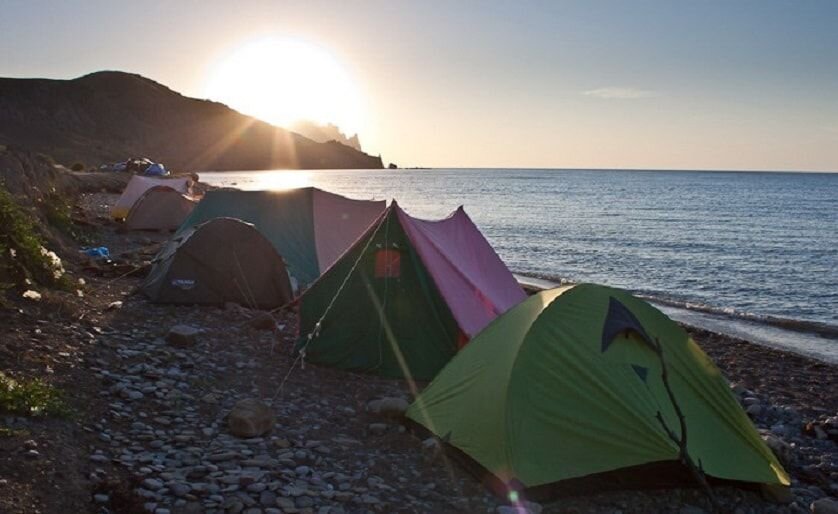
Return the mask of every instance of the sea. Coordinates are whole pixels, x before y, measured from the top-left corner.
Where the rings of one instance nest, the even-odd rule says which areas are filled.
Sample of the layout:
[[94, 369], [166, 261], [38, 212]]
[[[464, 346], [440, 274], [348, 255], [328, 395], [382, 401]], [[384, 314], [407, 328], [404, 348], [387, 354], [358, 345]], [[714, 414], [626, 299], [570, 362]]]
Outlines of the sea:
[[397, 170], [283, 170], [202, 173], [202, 180], [212, 185], [245, 189], [277, 189], [312, 186], [354, 198], [394, 200], [411, 215], [428, 219], [443, 218], [462, 205], [512, 271], [523, 278], [545, 284], [593, 282], [627, 289], [649, 300], [678, 321], [779, 348], [838, 363], [838, 174], [755, 172], [534, 169], [401, 169]]

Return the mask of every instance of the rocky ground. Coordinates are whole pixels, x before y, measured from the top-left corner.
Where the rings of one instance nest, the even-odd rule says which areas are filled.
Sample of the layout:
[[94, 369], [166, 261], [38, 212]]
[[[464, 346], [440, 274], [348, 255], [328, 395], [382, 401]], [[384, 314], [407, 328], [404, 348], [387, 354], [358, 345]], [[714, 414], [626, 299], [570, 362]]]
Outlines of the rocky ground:
[[[66, 419], [0, 416], [0, 512], [156, 512], [336, 513], [345, 512], [500, 512], [506, 507], [458, 463], [392, 413], [411, 399], [406, 383], [302, 364], [290, 354], [296, 331], [294, 312], [277, 312], [273, 317], [236, 306], [221, 308], [152, 305], [133, 292], [140, 279], [130, 272], [133, 264], [150, 255], [164, 234], [121, 234], [106, 219], [107, 195], [87, 196], [84, 207], [101, 228], [101, 239], [125, 265], [77, 267], [73, 277], [84, 279], [83, 296], [68, 293], [45, 296], [41, 301], [21, 302], [18, 311], [0, 311], [0, 361], [4, 370], [20, 377], [41, 376], [64, 391], [73, 415]], [[702, 331], [693, 331], [697, 340], [722, 368], [748, 412], [794, 478], [791, 496], [776, 504], [757, 491], [721, 486], [714, 489], [722, 512], [800, 512], [827, 512], [838, 493], [838, 375], [834, 366]], [[697, 488], [601, 493], [529, 505], [531, 511], [575, 513], [707, 512], [712, 506]], [[269, 412], [228, 416], [242, 400], [259, 400]], [[251, 420], [257, 427], [267, 419], [272, 429], [262, 437], [245, 437]]]

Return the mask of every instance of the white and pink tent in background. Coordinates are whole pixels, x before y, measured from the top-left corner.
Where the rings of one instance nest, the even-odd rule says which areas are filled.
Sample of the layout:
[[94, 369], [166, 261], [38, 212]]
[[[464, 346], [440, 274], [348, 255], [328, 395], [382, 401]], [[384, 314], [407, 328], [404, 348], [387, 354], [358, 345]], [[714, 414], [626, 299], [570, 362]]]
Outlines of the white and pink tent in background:
[[189, 186], [192, 179], [188, 177], [178, 178], [158, 178], [135, 175], [131, 179], [118, 200], [111, 210], [112, 217], [116, 219], [122, 219], [126, 218], [134, 204], [150, 189], [156, 186], [165, 186], [184, 195], [189, 194]]

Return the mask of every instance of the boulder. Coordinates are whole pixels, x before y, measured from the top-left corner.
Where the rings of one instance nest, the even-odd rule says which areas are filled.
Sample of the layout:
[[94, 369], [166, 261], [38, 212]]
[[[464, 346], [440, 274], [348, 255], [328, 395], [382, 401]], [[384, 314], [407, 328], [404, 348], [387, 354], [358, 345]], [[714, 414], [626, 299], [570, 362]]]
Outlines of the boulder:
[[399, 418], [403, 417], [409, 406], [408, 402], [402, 398], [394, 397], [385, 397], [385, 398], [374, 400], [368, 403], [367, 410], [372, 414], [388, 418]]
[[257, 399], [244, 399], [237, 402], [229, 414], [227, 420], [230, 433], [236, 436], [244, 438], [258, 437], [265, 434], [272, 429], [275, 421], [275, 417], [271, 408]]
[[187, 325], [174, 325], [169, 331], [166, 336], [166, 341], [173, 346], [181, 348], [185, 348], [193, 346], [196, 344], [198, 337], [202, 331], [198, 328]]

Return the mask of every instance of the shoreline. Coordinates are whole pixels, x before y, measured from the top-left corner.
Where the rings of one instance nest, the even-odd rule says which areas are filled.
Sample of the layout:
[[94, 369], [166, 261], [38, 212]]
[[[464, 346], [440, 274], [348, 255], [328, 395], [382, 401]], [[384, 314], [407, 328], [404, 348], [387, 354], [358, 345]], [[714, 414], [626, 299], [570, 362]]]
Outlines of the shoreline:
[[[750, 319], [707, 309], [699, 309], [677, 304], [648, 295], [637, 294], [683, 326], [707, 331], [728, 337], [746, 340], [752, 344], [786, 352], [821, 361], [833, 365], [838, 365], [838, 328], [829, 327], [828, 334], [835, 332], [836, 338], [823, 335], [823, 331], [810, 330], [805, 328], [809, 323], [805, 322], [799, 327], [778, 326], [768, 320]], [[573, 283], [565, 280], [560, 282], [520, 273], [513, 273], [527, 292], [557, 287]]]

